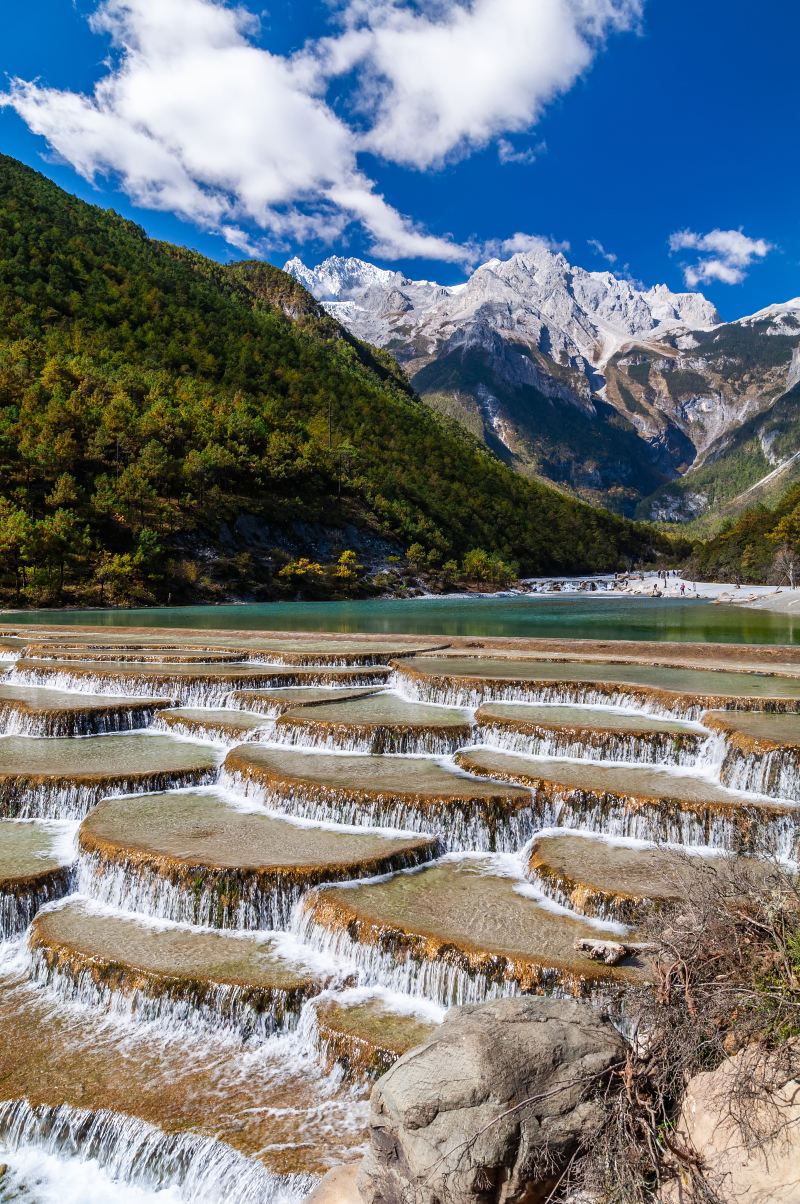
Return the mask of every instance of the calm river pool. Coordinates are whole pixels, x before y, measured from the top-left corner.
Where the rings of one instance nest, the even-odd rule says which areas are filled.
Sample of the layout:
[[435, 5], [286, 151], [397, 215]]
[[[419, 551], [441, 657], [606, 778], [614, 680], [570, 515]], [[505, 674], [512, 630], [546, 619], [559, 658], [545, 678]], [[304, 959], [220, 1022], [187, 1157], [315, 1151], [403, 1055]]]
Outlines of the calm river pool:
[[370, 633], [407, 633], [416, 635], [590, 638], [594, 639], [789, 644], [800, 643], [800, 617], [696, 600], [613, 597], [533, 595], [527, 596], [386, 599], [339, 602], [294, 602], [117, 610], [49, 610], [10, 612], [0, 616], [0, 626], [16, 624], [67, 624]]

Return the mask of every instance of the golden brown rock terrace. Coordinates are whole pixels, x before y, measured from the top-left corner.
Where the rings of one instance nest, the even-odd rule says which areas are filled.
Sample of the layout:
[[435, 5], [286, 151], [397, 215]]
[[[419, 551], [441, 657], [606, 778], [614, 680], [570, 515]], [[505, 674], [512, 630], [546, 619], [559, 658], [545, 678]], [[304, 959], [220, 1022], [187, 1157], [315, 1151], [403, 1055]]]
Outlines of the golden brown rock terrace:
[[618, 931], [590, 925], [576, 917], [554, 912], [526, 894], [524, 884], [495, 871], [490, 858], [443, 862], [380, 882], [350, 887], [321, 888], [306, 897], [307, 920], [335, 937], [343, 937], [348, 951], [353, 946], [375, 951], [397, 965], [398, 986], [405, 976], [412, 990], [415, 982], [444, 1006], [471, 1001], [471, 984], [480, 983], [478, 997], [492, 988], [512, 986], [524, 992], [540, 992], [557, 986], [576, 995], [587, 994], [604, 982], [633, 982], [639, 977], [634, 959], [614, 968], [602, 965], [575, 951], [574, 944], [580, 937], [618, 939]]
[[800, 810], [789, 803], [749, 797], [741, 792], [730, 790], [700, 775], [672, 772], [651, 766], [597, 764], [585, 761], [518, 756], [482, 747], [457, 753], [456, 762], [471, 774], [530, 787], [538, 817], [537, 826], [583, 827], [612, 834], [696, 844], [714, 844], [732, 851], [792, 857], [800, 845]]
[[684, 898], [698, 874], [711, 874], [732, 863], [733, 859], [716, 856], [700, 857], [672, 847], [647, 846], [639, 842], [630, 843], [573, 832], [555, 832], [535, 836], [528, 859], [529, 877], [545, 894], [580, 914], [629, 923], [638, 922], [650, 907]]
[[363, 1074], [378, 1076], [386, 1071], [393, 1062], [413, 1048], [423, 1043], [435, 1030], [436, 1025], [413, 1013], [393, 1011], [379, 996], [351, 1001], [346, 996], [323, 999], [314, 1006], [319, 1042], [327, 1064], [338, 1062], [351, 1077]]
[[70, 888], [72, 863], [74, 859], [70, 834], [65, 824], [40, 821], [0, 820], [0, 940], [15, 936], [26, 928], [36, 911], [45, 903], [60, 897]]
[[395, 667], [402, 685], [422, 698], [465, 705], [478, 705], [481, 701], [580, 702], [659, 707], [677, 714], [693, 715], [712, 708], [800, 711], [800, 676], [781, 676], [776, 674], [619, 663], [596, 664], [522, 659], [431, 657], [411, 658], [396, 662]]
[[310, 711], [305, 708], [286, 711], [276, 722], [276, 738], [293, 738], [298, 742], [376, 753], [424, 752], [439, 753], [451, 752], [471, 739], [473, 727], [469, 713], [462, 710], [408, 702], [395, 694], [383, 693], [359, 699], [315, 705]]
[[290, 710], [359, 698], [366, 698], [379, 691], [383, 683], [377, 686], [351, 689], [343, 686], [270, 688], [257, 690], [234, 690], [225, 699], [226, 707], [246, 709], [274, 718]]
[[479, 740], [521, 752], [578, 755], [589, 749], [599, 759], [641, 761], [664, 759], [675, 762], [686, 756], [695, 757], [707, 735], [699, 725], [643, 714], [588, 706], [541, 705], [502, 703], [484, 703], [476, 712]]
[[160, 789], [172, 786], [202, 784], [216, 774], [217, 757], [213, 749], [200, 743], [176, 740], [166, 735], [134, 732], [129, 734], [93, 736], [77, 739], [47, 739], [12, 736], [0, 738], [0, 813], [11, 816], [76, 817], [77, 812], [83, 813], [105, 793]]
[[[437, 843], [432, 837], [384, 835], [366, 829], [352, 830], [311, 826], [236, 805], [215, 791], [178, 791], [105, 800], [80, 825], [79, 850], [91, 858], [92, 872], [101, 876], [121, 866], [135, 879], [158, 879], [184, 890], [187, 904], [180, 919], [226, 926], [247, 926], [247, 909], [250, 904], [258, 917], [258, 898], [281, 892], [290, 905], [302, 890], [321, 883], [378, 875], [422, 863], [437, 854]], [[285, 923], [289, 908], [272, 908]]]
[[41, 687], [18, 685], [0, 681], [0, 730], [35, 735], [62, 737], [126, 730], [147, 726], [158, 709], [170, 706], [170, 702], [165, 700], [85, 694]]
[[113, 665], [102, 662], [78, 661], [44, 661], [21, 659], [14, 665], [14, 675], [25, 675], [24, 680], [46, 685], [49, 680], [69, 681], [71, 688], [80, 688], [81, 679], [88, 680], [94, 687], [124, 689], [137, 693], [153, 693], [178, 698], [184, 703], [206, 694], [221, 701], [229, 690], [310, 685], [371, 685], [384, 683], [390, 675], [390, 670], [378, 667], [309, 667], [302, 665], [296, 667], [252, 666], [247, 667], [219, 666], [204, 664], [162, 664], [158, 663]]
[[239, 742], [245, 740], [268, 725], [269, 721], [265, 716], [243, 711], [221, 708], [186, 708], [163, 709], [158, 714], [154, 725], [161, 729], [205, 740], [221, 742]]
[[800, 715], [792, 714], [775, 714], [757, 711], [747, 712], [708, 711], [703, 718], [703, 725], [711, 730], [724, 733], [731, 739], [740, 743], [742, 748], [749, 747], [763, 751], [769, 751], [778, 748], [800, 749]]
[[[173, 1005], [184, 1005], [235, 1028], [261, 1019], [268, 1028], [298, 1014], [303, 1002], [328, 985], [326, 979], [284, 957], [272, 939], [257, 935], [230, 934], [170, 924], [159, 924], [99, 908], [78, 896], [36, 916], [30, 931], [30, 946], [40, 965], [40, 977], [67, 995], [91, 993], [99, 1006], [111, 1006], [115, 995], [126, 996], [132, 1009], [155, 1018], [171, 1012]], [[167, 1010], [146, 1007], [146, 1000], [163, 1001]]]
[[308, 752], [243, 744], [229, 753], [223, 767], [238, 785], [253, 789], [270, 805], [308, 818], [404, 827], [441, 834], [449, 843], [484, 837], [490, 847], [503, 843], [503, 834], [508, 825], [521, 818], [524, 822], [532, 811], [529, 792], [507, 785], [481, 781], [458, 774], [430, 759], [394, 756], [351, 756]]
[[275, 1173], [325, 1172], [331, 1159], [343, 1158], [364, 1139], [359, 1107], [351, 1091], [342, 1096], [308, 1062], [270, 1056], [269, 1047], [246, 1044], [241, 1052], [203, 1040], [164, 1040], [145, 1026], [100, 1025], [95, 1010], [58, 1007], [51, 994], [7, 978], [0, 978], [0, 1031], [13, 1034], [13, 1040], [0, 1040], [0, 1098], [29, 1100], [31, 1105], [70, 1106], [83, 1109], [108, 1109], [152, 1123], [171, 1133], [195, 1132], [222, 1139], [245, 1155], [261, 1158]]

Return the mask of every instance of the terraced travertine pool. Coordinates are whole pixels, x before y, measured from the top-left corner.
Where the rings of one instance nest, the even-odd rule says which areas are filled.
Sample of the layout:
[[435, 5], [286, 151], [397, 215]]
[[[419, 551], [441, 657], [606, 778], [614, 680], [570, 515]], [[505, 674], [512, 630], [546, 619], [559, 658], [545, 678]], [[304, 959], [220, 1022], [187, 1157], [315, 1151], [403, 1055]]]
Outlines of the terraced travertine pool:
[[[643, 664], [648, 650], [630, 644], [612, 661], [599, 645], [475, 654], [401, 637], [285, 637], [267, 634], [62, 631], [37, 628], [34, 641], [19, 628], [0, 633], [4, 656], [0, 693], [0, 1023], [15, 1039], [0, 1043], [0, 1152], [12, 1198], [35, 1200], [35, 1176], [68, 1160], [103, 1183], [104, 1198], [266, 1204], [303, 1199], [326, 1168], [357, 1156], [366, 1131], [368, 1091], [374, 1077], [433, 1031], [449, 1005], [519, 992], [566, 992], [601, 1003], [648, 979], [647, 953], [636, 950], [637, 926], [648, 913], [690, 892], [699, 875], [735, 873], [777, 856], [794, 863], [800, 854], [800, 654], [729, 649], [713, 661]], [[589, 958], [581, 940], [622, 940], [631, 950], [613, 967]]]

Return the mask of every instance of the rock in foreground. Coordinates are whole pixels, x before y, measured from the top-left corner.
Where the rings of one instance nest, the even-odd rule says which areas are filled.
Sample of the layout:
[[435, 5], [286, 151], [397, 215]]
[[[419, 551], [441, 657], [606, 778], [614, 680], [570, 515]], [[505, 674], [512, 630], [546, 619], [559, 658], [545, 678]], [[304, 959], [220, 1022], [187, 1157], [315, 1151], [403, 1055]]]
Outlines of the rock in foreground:
[[371, 1098], [370, 1144], [358, 1177], [358, 1188], [366, 1204], [495, 1204], [543, 1204], [580, 1141], [585, 1140], [600, 1117], [600, 1107], [592, 1099], [612, 1066], [624, 1057], [624, 1041], [598, 1009], [573, 1001], [521, 997], [452, 1010], [429, 1041], [402, 1057], [377, 1084]]

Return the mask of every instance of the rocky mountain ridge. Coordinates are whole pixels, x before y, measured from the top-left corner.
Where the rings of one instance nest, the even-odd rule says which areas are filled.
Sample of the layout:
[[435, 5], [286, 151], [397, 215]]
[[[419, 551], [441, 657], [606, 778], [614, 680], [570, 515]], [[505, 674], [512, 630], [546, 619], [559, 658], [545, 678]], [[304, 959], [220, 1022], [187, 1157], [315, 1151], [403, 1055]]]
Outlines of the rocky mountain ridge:
[[[732, 437], [750, 421], [766, 415], [800, 378], [800, 298], [726, 324], [701, 293], [674, 293], [662, 284], [646, 290], [610, 272], [590, 272], [570, 264], [564, 255], [541, 245], [503, 260], [492, 259], [478, 267], [465, 283], [451, 287], [412, 279], [357, 259], [330, 257], [313, 269], [293, 258], [284, 267], [356, 336], [389, 351], [402, 363], [419, 393], [435, 408], [458, 419], [521, 472], [546, 478], [622, 512], [671, 519], [687, 519], [714, 509], [726, 501], [712, 465], [730, 455]], [[736, 489], [754, 486], [788, 458], [778, 433], [767, 431], [757, 444], [761, 452], [747, 455], [747, 471], [732, 473]]]

